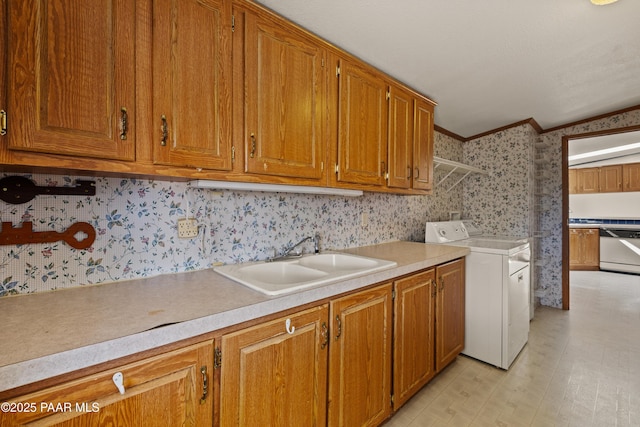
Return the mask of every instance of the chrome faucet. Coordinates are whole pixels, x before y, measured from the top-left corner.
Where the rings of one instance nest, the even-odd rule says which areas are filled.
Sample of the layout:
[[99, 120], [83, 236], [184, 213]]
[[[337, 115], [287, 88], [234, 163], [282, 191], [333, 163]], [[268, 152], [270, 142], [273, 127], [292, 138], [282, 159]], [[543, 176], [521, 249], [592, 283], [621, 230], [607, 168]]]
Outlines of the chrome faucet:
[[313, 236], [308, 236], [303, 239], [294, 245], [286, 248], [282, 251], [281, 255], [271, 257], [266, 259], [266, 262], [270, 262], [283, 259], [302, 256], [302, 252], [292, 253], [295, 249], [304, 243], [309, 240], [313, 240], [314, 246], [314, 253], [317, 254], [319, 253], [319, 243], [320, 237], [318, 233]]

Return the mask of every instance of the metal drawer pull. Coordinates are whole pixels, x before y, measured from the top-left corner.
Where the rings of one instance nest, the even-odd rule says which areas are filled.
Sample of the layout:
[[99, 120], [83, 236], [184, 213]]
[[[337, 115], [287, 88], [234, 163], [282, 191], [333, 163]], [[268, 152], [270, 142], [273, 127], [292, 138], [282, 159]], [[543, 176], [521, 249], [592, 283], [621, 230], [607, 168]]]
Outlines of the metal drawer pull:
[[339, 316], [339, 315], [336, 316], [337, 326], [337, 334], [335, 338], [335, 340], [338, 340], [340, 338], [342, 331], [341, 320]]
[[321, 334], [323, 338], [323, 341], [321, 345], [321, 349], [323, 349], [328, 345], [329, 341], [329, 333], [328, 328], [326, 324], [326, 322], [323, 322], [321, 328], [322, 326], [322, 330]]
[[251, 147], [250, 158], [254, 158], [256, 150], [256, 140], [254, 132], [253, 134], [252, 132], [250, 136], [251, 138]]
[[291, 325], [291, 319], [287, 318], [285, 324], [286, 330], [288, 334], [293, 334], [295, 331], [295, 327]]
[[116, 372], [113, 376], [112, 378], [113, 382], [117, 388], [120, 393], [120, 394], [124, 395], [125, 393], [125, 388], [123, 382], [123, 376], [122, 372]]
[[0, 135], [6, 135], [7, 131], [7, 114], [5, 110], [0, 110]]
[[168, 127], [167, 120], [165, 115], [162, 115], [161, 118], [161, 129], [160, 127], [161, 133], [161, 146], [166, 146], [168, 135]]
[[120, 125], [121, 129], [120, 138], [122, 140], [126, 140], [127, 138], [128, 124], [128, 117], [127, 110], [125, 107], [121, 107], [121, 116]]
[[207, 367], [202, 365], [201, 369], [201, 373], [203, 377], [203, 393], [200, 400], [200, 404], [204, 404], [208, 395], [208, 384]]

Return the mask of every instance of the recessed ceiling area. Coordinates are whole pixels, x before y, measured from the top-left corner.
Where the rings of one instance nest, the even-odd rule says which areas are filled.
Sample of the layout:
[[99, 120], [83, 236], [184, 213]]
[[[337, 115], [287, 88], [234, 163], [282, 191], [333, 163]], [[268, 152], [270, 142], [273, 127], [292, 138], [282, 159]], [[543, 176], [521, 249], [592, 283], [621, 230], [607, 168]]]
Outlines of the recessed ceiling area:
[[640, 162], [640, 130], [635, 132], [619, 133], [587, 138], [569, 140], [568, 149], [569, 166], [583, 165], [586, 167], [602, 165], [606, 163], [611, 164], [636, 162]]
[[595, 6], [588, 0], [539, 0], [526, 2], [507, 0], [461, 1], [389, 0], [259, 0], [264, 5], [403, 82], [437, 102], [435, 124], [465, 138], [531, 118], [545, 130], [640, 104], [640, 0], [623, 0], [604, 6]]

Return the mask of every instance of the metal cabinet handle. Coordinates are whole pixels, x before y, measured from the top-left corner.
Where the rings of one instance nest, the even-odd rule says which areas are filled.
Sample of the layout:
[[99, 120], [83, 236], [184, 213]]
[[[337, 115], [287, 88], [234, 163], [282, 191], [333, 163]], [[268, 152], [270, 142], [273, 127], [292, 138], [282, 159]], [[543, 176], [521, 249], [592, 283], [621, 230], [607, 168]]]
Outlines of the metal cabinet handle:
[[328, 345], [329, 341], [329, 331], [326, 322], [323, 322], [321, 326], [322, 330], [321, 334], [323, 338], [323, 341], [321, 345], [321, 349], [323, 349]]
[[202, 365], [201, 369], [201, 373], [203, 377], [203, 393], [200, 399], [200, 404], [204, 404], [208, 395], [208, 382], [207, 367]]
[[432, 287], [432, 297], [435, 297], [437, 294], [437, 281], [433, 280], [431, 281]]
[[411, 167], [409, 166], [407, 166], [407, 179], [411, 179]]
[[254, 158], [256, 149], [256, 140], [254, 132], [253, 134], [252, 132], [250, 136], [251, 138], [251, 145], [250, 158]]
[[381, 163], [382, 176], [384, 176], [386, 172], [386, 165], [384, 161], [382, 162]]
[[338, 340], [340, 337], [342, 332], [342, 328], [340, 316], [338, 315], [336, 315], [337, 327], [337, 334], [335, 338], [335, 340]]
[[126, 140], [127, 138], [128, 124], [128, 117], [127, 110], [125, 107], [121, 107], [120, 129], [120, 139], [122, 140]]
[[0, 110], [0, 135], [6, 135], [7, 131], [7, 112], [4, 110]]
[[420, 170], [417, 166], [415, 169], [414, 179], [416, 180], [419, 179], [419, 174]]
[[166, 146], [167, 141], [168, 137], [168, 127], [167, 120], [165, 115], [162, 115], [161, 118], [161, 129], [160, 127], [161, 133], [161, 146]]
[[441, 277], [439, 278], [440, 282], [440, 291], [443, 291], [445, 286], [445, 282], [443, 278]]

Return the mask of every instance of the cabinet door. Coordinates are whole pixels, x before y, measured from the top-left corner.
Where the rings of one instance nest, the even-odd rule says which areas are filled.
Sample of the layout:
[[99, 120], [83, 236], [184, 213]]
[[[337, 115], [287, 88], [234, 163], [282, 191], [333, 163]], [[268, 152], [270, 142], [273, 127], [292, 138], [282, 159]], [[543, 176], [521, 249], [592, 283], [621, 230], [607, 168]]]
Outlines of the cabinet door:
[[413, 168], [413, 189], [430, 190], [433, 188], [433, 156], [434, 106], [418, 98], [415, 102], [415, 114]]
[[281, 21], [273, 21], [250, 12], [245, 15], [245, 106], [246, 172], [320, 180], [324, 175], [324, 165], [326, 149], [323, 108], [325, 104], [327, 80], [325, 62], [326, 52], [311, 40], [303, 36]]
[[155, 164], [162, 164], [207, 169], [230, 170], [232, 165], [231, 108], [231, 2], [227, 0], [156, 0], [153, 7], [153, 155]]
[[341, 59], [339, 69], [339, 112], [338, 135], [338, 182], [344, 182], [382, 186], [386, 185], [387, 159], [387, 140], [388, 116], [387, 83], [379, 76], [355, 64]]
[[585, 265], [592, 269], [599, 269], [599, 260], [600, 256], [599, 249], [599, 229], [588, 229], [584, 231], [583, 243], [584, 253], [584, 261]]
[[623, 191], [623, 184], [622, 186], [623, 178], [623, 169], [621, 165], [614, 165], [610, 166], [604, 166], [599, 168], [599, 192], [619, 192]]
[[389, 172], [388, 187], [411, 188], [412, 167], [413, 163], [412, 157], [414, 140], [413, 136], [414, 124], [413, 98], [411, 94], [392, 85], [389, 90], [390, 95], [389, 118]]
[[569, 241], [570, 263], [570, 269], [577, 270], [595, 270], [599, 269], [599, 229], [570, 229]]
[[394, 409], [399, 408], [414, 394], [435, 375], [434, 353], [435, 335], [435, 297], [437, 289], [435, 278], [435, 270], [433, 269], [395, 281], [394, 318], [394, 360], [393, 377]]
[[220, 422], [223, 426], [279, 425], [286, 426], [326, 426], [326, 400], [327, 348], [329, 336], [327, 327], [328, 307], [324, 305], [291, 316], [262, 324], [222, 337], [221, 407]]
[[[212, 342], [206, 342], [90, 376], [23, 396], [14, 400], [23, 404], [35, 404], [36, 412], [3, 413], [2, 425], [22, 425], [36, 421], [48, 426], [92, 426], [103, 425], [148, 427], [153, 426], [198, 426], [212, 425], [213, 407], [212, 399], [213, 347]], [[124, 394], [119, 393], [111, 377], [117, 372], [122, 373]]]
[[582, 243], [582, 235], [581, 230], [577, 229], [569, 229], [569, 264], [571, 269], [574, 269], [582, 264], [583, 255], [581, 241]]
[[438, 285], [438, 290], [436, 298], [436, 371], [438, 372], [454, 360], [464, 347], [465, 303], [464, 293], [465, 289], [464, 260], [460, 259], [437, 267], [436, 274]]
[[599, 181], [599, 172], [598, 168], [586, 168], [582, 169], [577, 169], [578, 187], [578, 193], [598, 193], [600, 188]]
[[391, 338], [392, 318], [391, 283], [335, 300], [330, 303], [331, 326], [329, 395], [328, 426], [373, 426], [381, 424], [390, 414], [391, 402]]
[[569, 194], [575, 194], [579, 193], [578, 189], [577, 174], [577, 169], [569, 169], [568, 172], [568, 182], [569, 188], [568, 190]]
[[640, 191], [640, 163], [635, 163], [631, 164], [623, 164], [624, 186], [624, 191]]
[[103, 1], [22, 0], [8, 2], [8, 48], [8, 149], [78, 156], [125, 160], [135, 160], [135, 3], [127, 0]]

